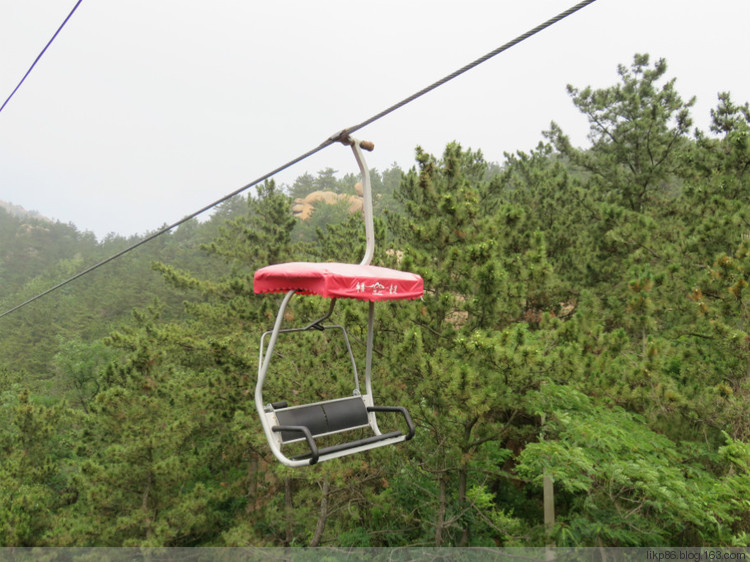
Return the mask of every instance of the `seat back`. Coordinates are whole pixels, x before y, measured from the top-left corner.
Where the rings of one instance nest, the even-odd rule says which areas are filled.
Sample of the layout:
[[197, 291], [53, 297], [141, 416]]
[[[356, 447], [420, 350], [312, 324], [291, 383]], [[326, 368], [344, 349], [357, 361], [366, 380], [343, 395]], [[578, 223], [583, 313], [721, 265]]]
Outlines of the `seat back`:
[[[317, 437], [369, 426], [367, 406], [359, 395], [345, 398], [298, 406], [287, 407], [274, 410], [279, 426], [304, 426], [308, 428], [313, 437]], [[289, 443], [304, 440], [298, 431], [287, 431], [281, 430], [281, 437], [282, 443]]]

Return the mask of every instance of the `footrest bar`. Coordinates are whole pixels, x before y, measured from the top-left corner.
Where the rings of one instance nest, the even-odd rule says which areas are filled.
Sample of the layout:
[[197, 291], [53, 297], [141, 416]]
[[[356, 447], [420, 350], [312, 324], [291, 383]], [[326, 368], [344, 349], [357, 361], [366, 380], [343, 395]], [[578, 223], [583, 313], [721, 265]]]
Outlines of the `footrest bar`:
[[[350, 449], [357, 447], [371, 444], [393, 438], [400, 437], [404, 434], [400, 431], [394, 431], [385, 434], [377, 435], [349, 442], [322, 448], [317, 450], [318, 457]], [[297, 456], [291, 458], [294, 460], [304, 460], [312, 457], [312, 453], [307, 453]]]

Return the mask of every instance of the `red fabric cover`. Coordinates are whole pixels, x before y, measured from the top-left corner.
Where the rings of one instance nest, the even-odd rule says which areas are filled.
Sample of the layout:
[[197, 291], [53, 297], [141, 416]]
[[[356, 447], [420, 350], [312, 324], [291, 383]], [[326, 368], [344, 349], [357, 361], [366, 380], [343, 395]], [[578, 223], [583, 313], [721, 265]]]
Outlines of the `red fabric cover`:
[[340, 263], [325, 263], [293, 262], [268, 266], [256, 271], [254, 278], [254, 292], [259, 293], [297, 291], [302, 294], [313, 294], [330, 298], [351, 298], [370, 301], [413, 299], [421, 298], [423, 291], [423, 279], [416, 274], [382, 267]]

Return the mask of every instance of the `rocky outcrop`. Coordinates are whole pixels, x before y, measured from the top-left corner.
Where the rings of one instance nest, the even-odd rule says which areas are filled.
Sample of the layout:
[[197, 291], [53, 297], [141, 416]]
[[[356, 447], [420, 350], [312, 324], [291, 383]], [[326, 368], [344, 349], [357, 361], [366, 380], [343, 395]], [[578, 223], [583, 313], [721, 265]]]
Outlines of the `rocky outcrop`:
[[316, 191], [312, 192], [305, 197], [295, 199], [292, 209], [294, 215], [302, 220], [308, 219], [312, 214], [316, 205], [321, 204], [326, 204], [331, 205], [343, 202], [347, 203], [349, 213], [353, 213], [360, 212], [363, 207], [363, 201], [362, 197], [363, 193], [361, 181], [355, 185], [356, 195], [343, 194], [339, 194], [329, 191]]

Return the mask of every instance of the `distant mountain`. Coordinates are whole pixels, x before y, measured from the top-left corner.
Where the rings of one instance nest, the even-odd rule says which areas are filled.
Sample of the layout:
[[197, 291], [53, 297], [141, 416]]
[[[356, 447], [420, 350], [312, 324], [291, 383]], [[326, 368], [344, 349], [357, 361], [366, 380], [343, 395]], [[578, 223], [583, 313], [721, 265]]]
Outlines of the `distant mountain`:
[[56, 222], [51, 219], [47, 218], [36, 211], [29, 211], [19, 205], [15, 205], [11, 203], [0, 200], [0, 206], [13, 216], [24, 218], [28, 217], [49, 222]]

